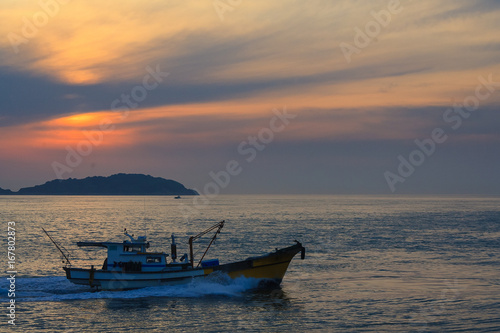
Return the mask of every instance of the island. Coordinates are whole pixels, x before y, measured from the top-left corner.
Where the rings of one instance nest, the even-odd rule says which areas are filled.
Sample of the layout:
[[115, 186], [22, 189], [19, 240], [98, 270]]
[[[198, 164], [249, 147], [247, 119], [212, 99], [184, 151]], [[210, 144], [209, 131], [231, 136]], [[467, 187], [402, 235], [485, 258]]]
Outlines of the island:
[[101, 195], [173, 195], [177, 196], [184, 195], [199, 195], [196, 191], [191, 189], [187, 189], [183, 184], [173, 180], [141, 174], [129, 174], [119, 173], [107, 177], [99, 176], [89, 177], [82, 179], [68, 178], [70, 179], [57, 179], [49, 181], [44, 184], [31, 187], [21, 188], [18, 192], [13, 192], [9, 190], [0, 189], [0, 195]]
[[10, 195], [14, 193], [10, 190], [7, 190], [0, 188], [0, 195]]

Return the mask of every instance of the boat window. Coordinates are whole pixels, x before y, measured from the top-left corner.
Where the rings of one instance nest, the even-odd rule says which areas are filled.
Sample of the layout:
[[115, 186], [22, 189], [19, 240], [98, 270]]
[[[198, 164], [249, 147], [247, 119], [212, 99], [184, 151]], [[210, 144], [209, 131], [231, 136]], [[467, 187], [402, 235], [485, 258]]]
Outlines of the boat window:
[[146, 262], [149, 263], [161, 263], [161, 257], [152, 257], [148, 256], [146, 259]]
[[142, 250], [141, 246], [124, 246], [124, 252], [140, 252]]

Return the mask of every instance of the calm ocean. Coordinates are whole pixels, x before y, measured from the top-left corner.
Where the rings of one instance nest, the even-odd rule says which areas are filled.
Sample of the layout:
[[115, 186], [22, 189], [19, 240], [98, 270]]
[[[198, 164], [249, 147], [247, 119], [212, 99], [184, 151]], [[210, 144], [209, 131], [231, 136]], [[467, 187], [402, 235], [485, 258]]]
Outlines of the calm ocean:
[[[4, 275], [0, 282], [2, 310], [0, 331], [46, 332], [311, 332], [500, 332], [500, 198], [338, 196], [257, 196], [220, 195], [198, 209], [188, 222], [183, 214], [192, 202], [192, 198], [107, 196], [0, 196], [0, 216], [2, 235], [2, 264]], [[300, 255], [293, 260], [279, 290], [254, 290], [255, 282], [250, 279], [219, 279], [196, 281], [188, 285], [172, 287], [167, 286], [115, 292], [92, 292], [87, 288], [69, 283], [65, 278], [59, 254], [39, 227], [47, 229], [75, 257], [73, 265], [102, 265], [105, 251], [76, 248], [75, 241], [123, 240], [123, 228], [136, 235], [146, 234], [154, 249], [168, 251], [172, 232], [177, 235], [179, 254], [187, 252], [187, 239], [221, 220], [227, 223], [207, 256], [225, 263], [269, 252], [276, 248], [292, 245], [297, 238], [306, 248], [306, 260], [300, 260]], [[8, 221], [15, 221], [15, 306], [15, 326], [8, 323], [9, 292], [7, 246]]]

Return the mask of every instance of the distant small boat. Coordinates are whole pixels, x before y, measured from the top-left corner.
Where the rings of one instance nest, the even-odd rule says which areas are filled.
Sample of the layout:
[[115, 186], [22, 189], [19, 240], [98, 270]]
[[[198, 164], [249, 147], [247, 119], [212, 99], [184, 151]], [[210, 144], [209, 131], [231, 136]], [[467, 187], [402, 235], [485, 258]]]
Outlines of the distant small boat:
[[[102, 247], [107, 249], [107, 257], [104, 261], [101, 269], [91, 268], [73, 268], [68, 256], [60, 245], [42, 228], [47, 235], [64, 257], [65, 261], [64, 269], [68, 280], [75, 284], [89, 286], [93, 288], [105, 290], [123, 290], [162, 285], [174, 285], [192, 282], [193, 278], [202, 278], [214, 274], [226, 274], [231, 278], [244, 277], [262, 279], [262, 282], [280, 284], [292, 259], [297, 253], [301, 252], [301, 259], [305, 258], [305, 249], [298, 240], [294, 245], [260, 256], [248, 258], [242, 261], [224, 264], [219, 264], [219, 259], [203, 260], [209, 249], [224, 225], [223, 220], [199, 234], [189, 238], [189, 247], [190, 255], [184, 254], [177, 262], [177, 251], [174, 234], [172, 237], [170, 263], [166, 258], [170, 255], [163, 252], [146, 252], [150, 245], [145, 236], [135, 238], [127, 233], [125, 228], [125, 235], [131, 239], [121, 242], [77, 242], [78, 247]], [[193, 242], [205, 234], [215, 230], [215, 233], [199, 262], [195, 264], [193, 249]]]
[[173, 198], [175, 199], [181, 199], [181, 197], [182, 196], [178, 195]]

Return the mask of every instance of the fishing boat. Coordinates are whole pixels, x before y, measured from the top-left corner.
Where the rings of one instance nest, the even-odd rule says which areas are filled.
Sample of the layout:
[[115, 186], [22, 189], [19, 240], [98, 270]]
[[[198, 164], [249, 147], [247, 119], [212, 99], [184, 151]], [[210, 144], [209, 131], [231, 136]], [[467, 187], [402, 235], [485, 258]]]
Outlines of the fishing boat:
[[[163, 285], [172, 285], [188, 283], [194, 279], [207, 277], [216, 274], [226, 274], [232, 278], [244, 277], [260, 279], [262, 283], [280, 284], [292, 259], [297, 253], [301, 252], [301, 259], [305, 258], [305, 249], [300, 242], [296, 241], [294, 245], [263, 255], [249, 258], [236, 262], [220, 264], [218, 259], [204, 260], [206, 254], [225, 224], [223, 220], [195, 236], [189, 238], [189, 255], [185, 254], [178, 258], [177, 253], [177, 246], [174, 235], [172, 235], [171, 253], [159, 252], [147, 252], [150, 245], [145, 235], [135, 238], [124, 229], [124, 233], [129, 239], [122, 242], [93, 242], [89, 241], [77, 242], [78, 247], [98, 247], [107, 249], [107, 256], [101, 268], [95, 268], [92, 264], [91, 268], [77, 268], [72, 266], [67, 251], [59, 244], [42, 228], [45, 233], [61, 253], [65, 264], [63, 268], [69, 281], [75, 284], [89, 286], [97, 290], [124, 290]], [[215, 232], [200, 260], [195, 261], [193, 250], [193, 243], [198, 239], [208, 233]]]

